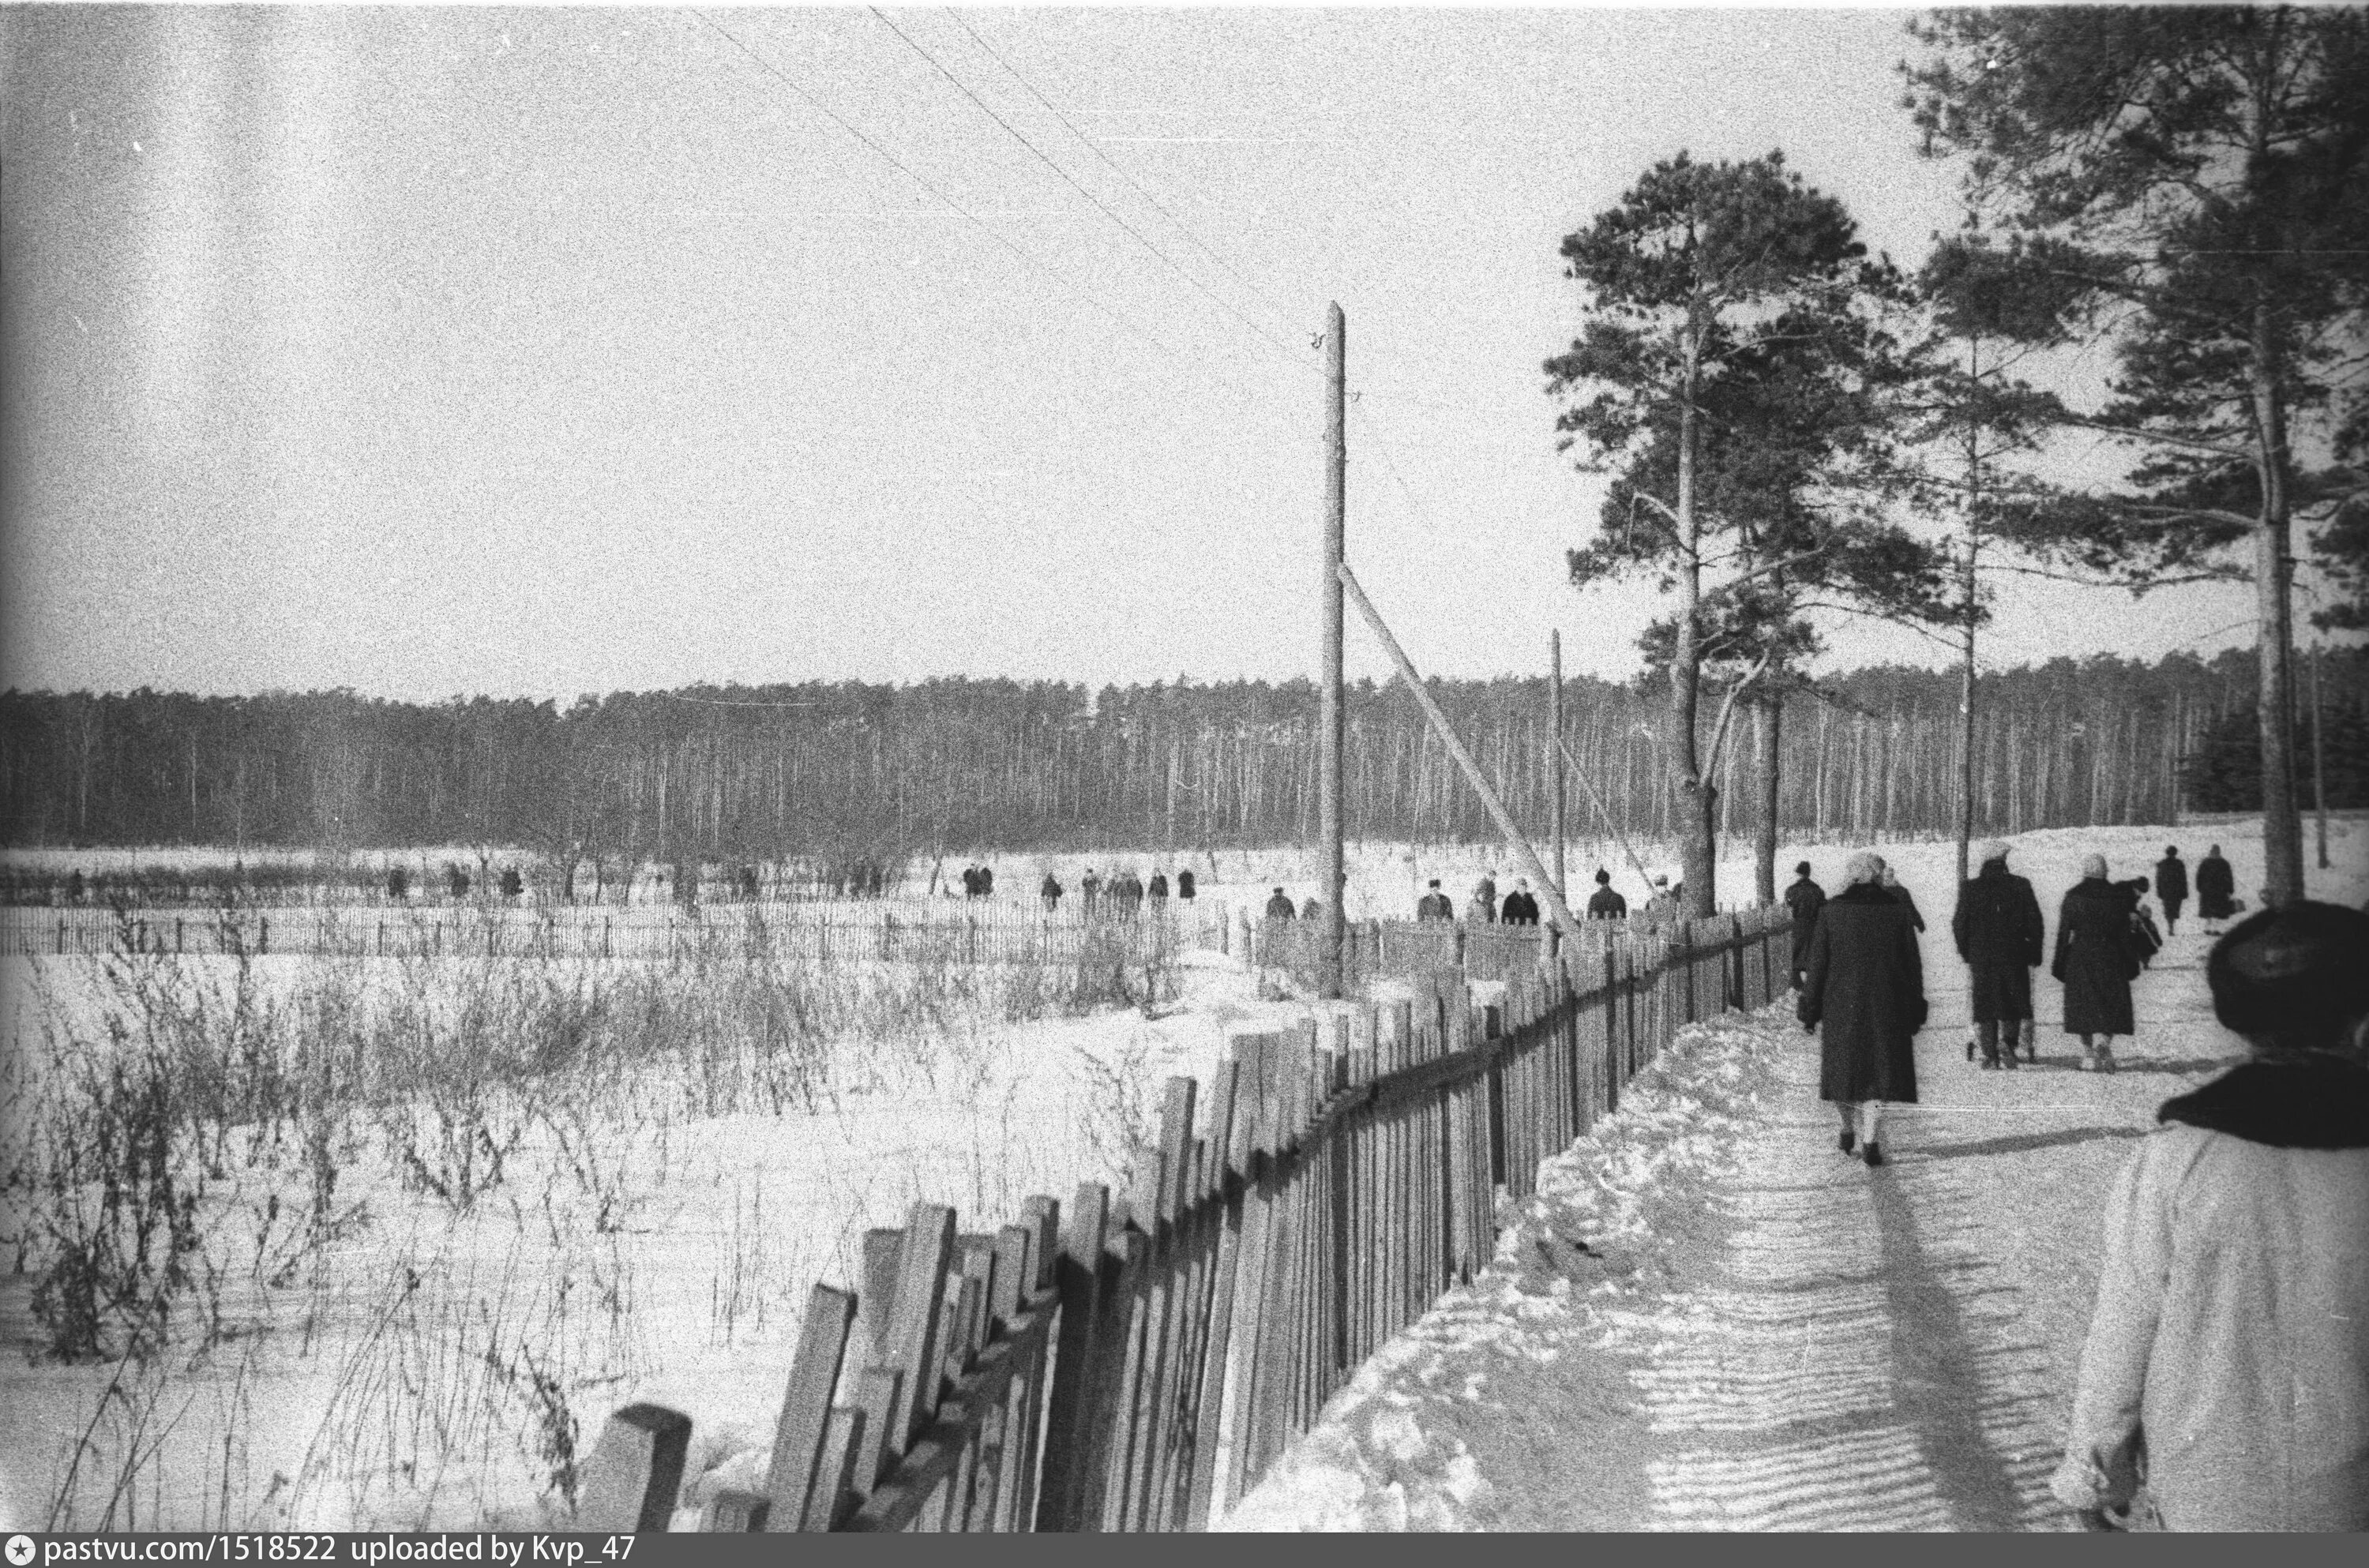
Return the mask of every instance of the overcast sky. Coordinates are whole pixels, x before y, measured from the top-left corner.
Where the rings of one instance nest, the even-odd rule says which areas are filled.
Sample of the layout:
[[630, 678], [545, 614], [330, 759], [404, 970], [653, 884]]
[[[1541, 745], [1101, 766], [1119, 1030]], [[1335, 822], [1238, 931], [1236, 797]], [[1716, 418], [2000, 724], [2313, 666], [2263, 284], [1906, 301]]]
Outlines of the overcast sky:
[[[1579, 303], [1556, 246], [1660, 157], [1786, 155], [1903, 261], [1954, 221], [1955, 169], [1917, 159], [1894, 64], [1911, 49], [1899, 10], [907, 10], [528, 8], [6, 9], [1, 240], [10, 406], [0, 685], [229, 692], [342, 686], [389, 696], [552, 695], [705, 681], [991, 675], [1105, 681], [1314, 674], [1323, 390], [1313, 337], [1335, 299], [1349, 315], [1351, 561], [1426, 673], [1539, 672], [1556, 625], [1573, 672], [1631, 675], [1651, 591], [1571, 589], [1561, 558], [1592, 529], [1598, 489], [1557, 452], [1539, 363], [1574, 336]], [[2250, 590], [2226, 586], [2150, 596], [2017, 589], [2004, 601], [1998, 663], [2105, 648], [2141, 658], [2249, 641]], [[1905, 633], [1840, 628], [1832, 663], [1947, 657]], [[1351, 675], [1389, 671], [1353, 625]]]

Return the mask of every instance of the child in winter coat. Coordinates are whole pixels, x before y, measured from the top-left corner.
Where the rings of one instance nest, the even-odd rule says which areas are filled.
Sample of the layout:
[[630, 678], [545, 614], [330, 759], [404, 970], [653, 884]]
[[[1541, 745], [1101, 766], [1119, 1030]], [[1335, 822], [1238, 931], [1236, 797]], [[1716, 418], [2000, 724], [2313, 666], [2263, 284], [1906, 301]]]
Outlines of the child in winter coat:
[[2113, 1528], [2143, 1482], [2162, 1526], [2172, 1530], [2360, 1531], [2369, 1528], [2369, 1065], [2368, 913], [2301, 899], [2245, 920], [2216, 943], [2207, 967], [2216, 1017], [2252, 1046], [2251, 1059], [2158, 1110], [2163, 1125], [2129, 1161], [2106, 1202], [2106, 1252], [2054, 1495], [2093, 1528]]

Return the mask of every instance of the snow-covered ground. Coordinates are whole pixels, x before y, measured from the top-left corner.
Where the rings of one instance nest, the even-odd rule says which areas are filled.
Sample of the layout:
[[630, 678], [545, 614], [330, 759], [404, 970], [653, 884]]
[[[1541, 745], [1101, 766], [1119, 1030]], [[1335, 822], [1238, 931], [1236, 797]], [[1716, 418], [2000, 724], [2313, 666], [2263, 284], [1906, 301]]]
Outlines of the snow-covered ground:
[[[950, 1023], [921, 1052], [854, 1051], [811, 1109], [704, 1109], [681, 1083], [616, 1083], [577, 1103], [508, 1107], [515, 1144], [502, 1185], [463, 1214], [405, 1185], [376, 1134], [362, 1139], [339, 1175], [336, 1208], [356, 1216], [280, 1284], [260, 1284], [289, 1242], [271, 1180], [225, 1185], [202, 1259], [223, 1278], [219, 1330], [144, 1363], [66, 1366], [40, 1358], [28, 1273], [0, 1276], [0, 1528], [42, 1526], [68, 1490], [77, 1522], [230, 1528], [541, 1522], [552, 1517], [558, 1476], [612, 1408], [648, 1399], [687, 1409], [698, 1423], [685, 1505], [759, 1477], [808, 1286], [853, 1279], [863, 1230], [898, 1223], [916, 1198], [956, 1203], [966, 1223], [1009, 1219], [1025, 1195], [1124, 1177], [1145, 1146], [1166, 1075], [1208, 1076], [1230, 1027], [1275, 1027], [1303, 1010], [1259, 998], [1256, 977], [1208, 953], [1187, 961], [1175, 1004], [1013, 1025], [988, 1010]], [[1951, 845], [1895, 845], [1893, 855], [1928, 915], [1937, 1018], [1926, 1037], [1928, 1102], [1899, 1123], [1888, 1190], [1837, 1160], [1815, 1106], [1795, 1128], [1799, 1047], [1787, 1033], [1724, 1024], [1707, 1032], [1548, 1176], [1539, 1223], [1508, 1238], [1508, 1265], [1461, 1307], [1453, 1302], [1361, 1379], [1369, 1417], [1336, 1416], [1245, 1510], [1244, 1519], [1515, 1524], [1657, 1518], [1631, 1366], [1679, 1367], [1764, 1340], [1745, 1329], [1777, 1309], [1745, 1299], [1737, 1205], [1784, 1206], [1788, 1187], [1915, 1219], [1928, 1276], [1912, 1293], [1932, 1311], [1967, 1277], [1956, 1259], [2012, 1259], [2030, 1336], [2064, 1368], [2087, 1305], [2085, 1192], [2160, 1099], [2224, 1048], [2200, 1016], [2192, 921], [2142, 989], [2137, 1066], [2120, 1079], [1974, 1075], [1957, 1055], [1946, 933]], [[1502, 853], [1368, 844], [1352, 854], [1352, 911], [1402, 914], [1431, 876], [1459, 896], [1484, 865], [1511, 885]], [[2016, 856], [2050, 911], [2093, 847], [2131, 876], [2175, 839], [2192, 863], [2205, 840], [2142, 828], [2025, 835]], [[1310, 891], [1312, 857], [1288, 849], [1201, 859], [1204, 897], [1256, 904], [1275, 883]], [[1450, 1336], [1459, 1427], [1418, 1397], [1373, 1432], [1381, 1391], [1412, 1388], [1439, 1322], [1471, 1324]], [[31, 963], [0, 963], [9, 1057], [21, 1063], [40, 1032]], [[1380, 1484], [1292, 1490], [1312, 1456], [1399, 1452]], [[2369, 828], [2337, 824], [2338, 894], [2360, 900]], [[2215, 825], [2245, 890], [2260, 881], [2256, 827]], [[1709, 1495], [1711, 1459], [1672, 1452], [1663, 1485]], [[1059, 856], [1056, 874], [1164, 865], [1150, 853]], [[1860, 1283], [1821, 1310], [1846, 1323], [1885, 1288], [1859, 1257]], [[1784, 849], [1834, 884], [1846, 845]], [[1892, 1373], [1854, 1360], [1819, 1379], [1854, 1390]], [[1746, 895], [1746, 863], [1722, 863], [1722, 901]], [[67, 992], [87, 977], [87, 960], [49, 967]], [[1598, 856], [1574, 844], [1574, 879], [1588, 876]], [[310, 960], [267, 959], [287, 982]], [[1311, 1515], [1290, 1498], [1334, 1497]], [[1023, 860], [998, 861], [1007, 888]]]
[[[1885, 846], [1934, 926], [1923, 941], [1933, 1020], [1917, 1042], [1920, 1103], [1888, 1114], [1883, 1141], [1893, 1162], [1874, 1172], [1836, 1150], [1837, 1117], [1816, 1099], [1816, 1042], [1791, 1024], [1789, 1005], [1689, 1031], [1591, 1137], [1548, 1163], [1535, 1199], [1481, 1281], [1452, 1293], [1361, 1372], [1229, 1519], [1234, 1529], [2003, 1529], [2059, 1528], [2065, 1521], [2045, 1493], [2095, 1288], [2100, 1196], [2163, 1100], [2214, 1075], [2242, 1047], [2213, 1021], [2201, 969], [2210, 939], [2188, 918], [2135, 988], [2137, 1036], [2116, 1044], [2118, 1074], [2079, 1073], [2054, 982], [2040, 975], [2038, 1066], [1987, 1073], [1965, 1060], [1966, 979], [1947, 939], [1951, 845]], [[2053, 933], [2057, 898], [2091, 849], [2128, 876], [2176, 841], [2192, 864], [2212, 840], [2142, 828], [2023, 835], [2009, 864], [2036, 881]], [[2358, 905], [2369, 892], [2363, 841], [2331, 833], [2331, 869], [2309, 876], [2313, 895]], [[2259, 838], [2251, 823], [2215, 826], [2242, 892], [2259, 882]], [[1839, 850], [1803, 852], [1825, 872]]]
[[[1255, 977], [1212, 953], [1187, 956], [1173, 1003], [1007, 1024], [992, 1001], [943, 1017], [925, 1040], [845, 1043], [814, 1104], [713, 1111], [698, 1102], [738, 1069], [681, 1064], [529, 1104], [494, 1095], [485, 1119], [507, 1156], [501, 1183], [462, 1212], [402, 1179], [388, 1113], [365, 1108], [339, 1155], [333, 1234], [307, 1249], [294, 1218], [304, 1201], [302, 1161], [233, 1148], [228, 1173], [209, 1183], [204, 1242], [192, 1269], [220, 1283], [184, 1297], [166, 1352], [145, 1362], [63, 1364], [46, 1355], [17, 1222], [0, 1226], [17, 1267], [0, 1285], [0, 1529], [61, 1525], [154, 1528], [345, 1528], [498, 1523], [525, 1528], [557, 1519], [562, 1469], [585, 1451], [608, 1411], [644, 1399], [687, 1410], [698, 1424], [685, 1508], [696, 1508], [714, 1486], [759, 1481], [809, 1287], [855, 1279], [864, 1230], [898, 1224], [921, 1198], [956, 1204], [966, 1228], [1009, 1221], [1033, 1192], [1068, 1198], [1081, 1180], [1124, 1182], [1153, 1139], [1162, 1085], [1171, 1073], [1210, 1077], [1230, 1027], [1274, 1027], [1305, 1010], [1257, 998]], [[0, 963], [11, 1029], [0, 1119], [22, 1152], [29, 1078], [46, 1014], [77, 1020], [87, 1041], [100, 1008], [95, 960]], [[264, 989], [290, 997], [322, 961], [260, 959]], [[418, 1144], [434, 1157], [433, 1107], [421, 1096]], [[216, 1333], [198, 1322], [209, 1297], [223, 1304]], [[186, 961], [220, 979], [226, 960]], [[363, 965], [391, 986], [389, 964]]]

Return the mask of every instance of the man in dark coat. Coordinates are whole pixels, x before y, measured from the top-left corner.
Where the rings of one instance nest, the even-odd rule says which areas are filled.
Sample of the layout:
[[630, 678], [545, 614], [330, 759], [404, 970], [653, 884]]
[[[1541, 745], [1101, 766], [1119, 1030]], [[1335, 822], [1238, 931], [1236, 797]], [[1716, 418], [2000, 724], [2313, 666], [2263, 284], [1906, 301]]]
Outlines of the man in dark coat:
[[[1995, 841], [1981, 846], [1978, 876], [1962, 885], [1951, 927], [1958, 953], [1970, 968], [1970, 1006], [1985, 1070], [2017, 1066], [2017, 1045], [2025, 1024], [2033, 1017], [2030, 971], [2043, 960], [2044, 921], [2030, 881], [2008, 871], [2007, 844]], [[1977, 1042], [1969, 1042], [1968, 1054], [1974, 1056]]]
[[1609, 887], [1610, 877], [1608, 871], [1599, 867], [1595, 876], [1597, 890], [1591, 896], [1586, 908], [1586, 918], [1590, 920], [1613, 920], [1625, 919], [1627, 915], [1626, 898]]
[[1906, 908], [1884, 893], [1879, 883], [1883, 862], [1870, 852], [1859, 852], [1847, 863], [1848, 887], [1824, 906], [1816, 922], [1796, 1012], [1801, 1024], [1821, 1035], [1821, 1097], [1837, 1105], [1844, 1122], [1838, 1146], [1848, 1155], [1857, 1141], [1870, 1167], [1884, 1163], [1878, 1137], [1882, 1104], [1917, 1101], [1912, 1041], [1928, 1015], [1917, 944]]
[[1276, 887], [1265, 908], [1265, 918], [1288, 920], [1296, 918], [1296, 907], [1281, 887]]
[[2214, 843], [2195, 868], [2194, 884], [2198, 903], [2198, 914], [2209, 934], [2217, 932], [2219, 922], [2233, 916], [2237, 911], [2234, 897], [2234, 876], [2228, 862], [2222, 857], [2219, 846]]
[[1527, 878], [1520, 878], [1516, 890], [1505, 898], [1501, 908], [1501, 919], [1504, 923], [1516, 925], [1537, 925], [1539, 920], [1539, 910], [1536, 897], [1532, 894]]
[[1797, 880], [1786, 888], [1783, 898], [1793, 923], [1791, 968], [1795, 989], [1801, 988], [1810, 945], [1820, 910], [1827, 900], [1822, 887], [1813, 879], [1811, 864], [1805, 860], [1796, 864]]
[[1061, 885], [1052, 872], [1047, 871], [1040, 884], [1040, 898], [1047, 914], [1056, 913], [1064, 890]]
[[1429, 881], [1427, 893], [1417, 902], [1416, 920], [1448, 921], [1453, 919], [1452, 902], [1440, 889], [1439, 879], [1434, 878]]
[[2164, 910], [2166, 933], [2176, 933], [2177, 921], [2190, 891], [2187, 866], [2180, 859], [2176, 846], [2167, 846], [2165, 858], [2157, 863], [2155, 871], [2155, 891]]
[[1176, 894], [1180, 901], [1192, 901], [1196, 896], [1196, 879], [1194, 871], [1187, 868], [1179, 870], [1176, 880]]
[[1469, 917], [1474, 923], [1494, 923], [1497, 918], [1497, 888], [1493, 876], [1485, 870], [1475, 884], [1472, 892]]
[[2111, 1048], [2112, 1037], [2134, 1033], [2130, 983], [2141, 969], [2131, 945], [2131, 909], [2126, 892], [2108, 880], [2104, 857], [2092, 853], [2083, 861], [2083, 880], [2067, 892], [2061, 905], [2052, 975], [2064, 984], [2064, 1029], [2082, 1040], [2081, 1070], [2113, 1071], [2115, 1067]]
[[1170, 887], [1168, 880], [1164, 873], [1155, 870], [1148, 884], [1148, 895], [1154, 903], [1164, 904], [1169, 897]]

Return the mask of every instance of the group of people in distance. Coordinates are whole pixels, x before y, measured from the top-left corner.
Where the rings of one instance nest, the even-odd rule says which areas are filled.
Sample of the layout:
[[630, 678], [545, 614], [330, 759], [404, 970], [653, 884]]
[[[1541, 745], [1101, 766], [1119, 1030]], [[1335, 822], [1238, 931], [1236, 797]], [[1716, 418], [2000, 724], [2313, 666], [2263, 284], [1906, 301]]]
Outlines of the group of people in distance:
[[[2363, 1530], [2369, 1522], [2369, 913], [2300, 898], [2249, 917], [2217, 936], [2205, 967], [2215, 1018], [2249, 1048], [2227, 1071], [2158, 1107], [2160, 1130], [2141, 1144], [2106, 1195], [2100, 1279], [2053, 1494], [2092, 1528], [2124, 1528], [2142, 1486], [2155, 1523], [2170, 1529]], [[1881, 857], [1864, 850], [1848, 858], [1844, 891], [1826, 898], [1802, 864], [1786, 900], [1795, 918], [1796, 1017], [1821, 1038], [1821, 1095], [1840, 1110], [1839, 1150], [1881, 1167], [1883, 1107], [1917, 1099], [1913, 1039], [1928, 1013], [1913, 908], [1894, 894]], [[2009, 871], [2008, 845], [1983, 844], [1951, 922], [1972, 979], [1970, 1056], [1997, 1070], [2035, 1059], [2031, 975], [2046, 950], [2041, 909], [2029, 880]], [[2064, 1029], [2083, 1041], [2082, 1069], [2112, 1071], [2113, 1037], [2133, 1034], [2131, 986], [2157, 945], [2140, 904], [2148, 878], [2111, 881], [2104, 858], [2091, 853], [2061, 902], [2050, 973], [2064, 984]], [[2217, 845], [2195, 866], [2194, 889], [2208, 933], [2242, 910]], [[2173, 928], [2190, 892], [2190, 870], [2172, 848], [2156, 866], [2153, 887]]]
[[[1156, 907], [1164, 906], [1171, 895], [1171, 881], [1164, 872], [1155, 869], [1147, 882], [1129, 869], [1122, 869], [1105, 880], [1089, 866], [1080, 877], [1080, 901], [1086, 913], [1107, 912], [1127, 917], [1137, 914], [1147, 898]], [[1047, 913], [1056, 913], [1066, 890], [1054, 873], [1047, 869], [1040, 884], [1039, 898]], [[1174, 882], [1175, 898], [1187, 903], [1196, 897], [1196, 875], [1188, 868], [1178, 870]]]

